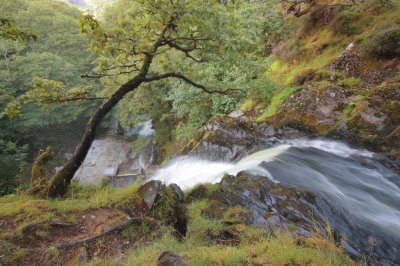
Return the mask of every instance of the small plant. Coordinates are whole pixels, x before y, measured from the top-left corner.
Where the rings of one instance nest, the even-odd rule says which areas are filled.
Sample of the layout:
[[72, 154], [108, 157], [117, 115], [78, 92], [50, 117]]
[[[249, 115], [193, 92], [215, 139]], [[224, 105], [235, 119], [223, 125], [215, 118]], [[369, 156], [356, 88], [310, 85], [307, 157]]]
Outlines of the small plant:
[[337, 81], [337, 85], [351, 89], [355, 89], [360, 87], [362, 85], [362, 81], [360, 79], [352, 77], [347, 78], [341, 79]]
[[294, 93], [299, 89], [297, 88], [287, 87], [274, 96], [271, 101], [266, 110], [261, 116], [261, 117], [257, 120], [262, 121], [267, 118], [273, 116], [278, 110], [281, 105]]
[[367, 40], [364, 45], [367, 52], [378, 57], [387, 58], [396, 57], [400, 56], [400, 25], [392, 25], [382, 29], [374, 36]]

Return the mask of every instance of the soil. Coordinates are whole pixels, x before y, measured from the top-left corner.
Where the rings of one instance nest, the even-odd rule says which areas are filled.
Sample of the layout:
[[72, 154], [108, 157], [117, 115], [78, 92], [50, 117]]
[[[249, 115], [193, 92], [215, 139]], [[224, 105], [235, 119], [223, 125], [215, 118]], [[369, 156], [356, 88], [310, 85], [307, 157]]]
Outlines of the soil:
[[[5, 232], [7, 231], [12, 232], [11, 236], [7, 237], [6, 242], [11, 249], [7, 250], [0, 249], [0, 266], [4, 265], [72, 265], [77, 265], [79, 260], [84, 262], [92, 259], [121, 258], [125, 256], [124, 251], [129, 248], [148, 244], [156, 235], [149, 232], [157, 232], [156, 228], [156, 224], [149, 223], [137, 225], [133, 224], [124, 228], [114, 230], [107, 234], [101, 237], [63, 249], [51, 248], [65, 244], [93, 237], [129, 220], [128, 216], [124, 212], [113, 209], [99, 208], [101, 209], [90, 209], [80, 213], [69, 214], [75, 215], [76, 219], [74, 222], [67, 222], [61, 218], [55, 219], [48, 223], [36, 224], [22, 230], [20, 234], [16, 234], [16, 226], [10, 217], [3, 218], [0, 222], [1, 231]], [[13, 261], [7, 260], [6, 256], [16, 252], [20, 252], [25, 255], [18, 259], [14, 257]], [[143, 213], [138, 209], [136, 214], [130, 217], [142, 217]], [[82, 259], [82, 249], [84, 254]]]

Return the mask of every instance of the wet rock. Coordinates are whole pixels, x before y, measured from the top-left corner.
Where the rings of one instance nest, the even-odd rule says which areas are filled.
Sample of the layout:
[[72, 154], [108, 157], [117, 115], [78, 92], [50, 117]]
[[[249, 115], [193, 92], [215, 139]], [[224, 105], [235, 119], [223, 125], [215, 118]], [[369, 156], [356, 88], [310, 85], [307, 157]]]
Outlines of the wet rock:
[[185, 197], [183, 192], [181, 188], [176, 184], [170, 184], [169, 187], [173, 190], [175, 194], [178, 198], [179, 202], [183, 203], [185, 201]]
[[194, 141], [190, 143], [184, 148], [183, 153], [194, 155], [205, 159], [223, 161], [233, 161], [241, 159], [247, 155], [269, 147], [278, 142], [283, 138], [293, 138], [305, 135], [298, 131], [291, 129], [285, 129], [275, 130], [271, 125], [265, 124], [257, 124], [253, 118], [243, 115], [223, 116], [222, 115], [211, 118]]
[[161, 253], [157, 261], [157, 266], [187, 266], [187, 264], [180, 256], [175, 253], [171, 251], [165, 251]]
[[152, 209], [153, 205], [157, 198], [162, 196], [162, 192], [163, 188], [161, 181], [156, 180], [152, 180], [143, 185], [139, 188], [139, 193], [143, 198], [144, 201], [149, 209]]
[[206, 210], [206, 215], [221, 219], [225, 219], [232, 214], [232, 208], [237, 209], [239, 205], [243, 210], [247, 210], [247, 212], [235, 212], [240, 214], [235, 217], [245, 224], [268, 229], [273, 233], [284, 231], [292, 228], [291, 224], [297, 224], [293, 231], [296, 235], [308, 236], [318, 228], [323, 233], [325, 232], [323, 218], [312, 214], [320, 212], [313, 205], [313, 198], [307, 192], [288, 188], [284, 188], [265, 177], [258, 177], [242, 172], [235, 177], [228, 175], [223, 178], [220, 184], [220, 189], [210, 195], [210, 210]]

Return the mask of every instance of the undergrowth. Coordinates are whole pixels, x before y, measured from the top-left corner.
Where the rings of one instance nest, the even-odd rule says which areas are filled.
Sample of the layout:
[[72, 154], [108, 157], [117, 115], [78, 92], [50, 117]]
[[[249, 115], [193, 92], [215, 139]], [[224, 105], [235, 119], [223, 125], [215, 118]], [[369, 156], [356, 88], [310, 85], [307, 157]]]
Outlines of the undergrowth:
[[[17, 231], [29, 224], [51, 221], [57, 216], [67, 214], [81, 212], [94, 208], [119, 208], [123, 209], [131, 205], [138, 205], [142, 202], [138, 192], [141, 183], [139, 181], [131, 185], [123, 188], [113, 188], [107, 185], [89, 186], [84, 186], [76, 184], [72, 185], [67, 199], [40, 199], [24, 194], [14, 194], [0, 197], [0, 219], [6, 217], [12, 217], [17, 227]], [[73, 215], [68, 216], [73, 219]]]
[[282, 90], [273, 97], [270, 103], [265, 111], [258, 119], [258, 121], [263, 121], [267, 118], [273, 115], [277, 112], [279, 108], [294, 92], [298, 90], [298, 88], [288, 87]]
[[312, 239], [299, 239], [294, 237], [288, 233], [282, 233], [275, 237], [269, 236], [265, 230], [258, 228], [249, 227], [242, 224], [235, 226], [235, 233], [240, 238], [240, 243], [236, 245], [223, 245], [210, 242], [206, 237], [210, 232], [216, 234], [226, 228], [222, 222], [217, 220], [210, 220], [202, 215], [202, 211], [206, 209], [210, 203], [206, 200], [192, 202], [189, 206], [189, 216], [190, 220], [187, 238], [181, 241], [176, 240], [168, 229], [164, 227], [164, 234], [162, 238], [148, 246], [137, 248], [129, 251], [126, 259], [122, 261], [118, 260], [108, 261], [111, 265], [155, 265], [159, 254], [167, 249], [179, 254], [190, 265], [293, 265], [357, 265], [348, 256], [344, 255], [342, 250], [336, 246], [333, 240], [327, 240], [316, 234]]

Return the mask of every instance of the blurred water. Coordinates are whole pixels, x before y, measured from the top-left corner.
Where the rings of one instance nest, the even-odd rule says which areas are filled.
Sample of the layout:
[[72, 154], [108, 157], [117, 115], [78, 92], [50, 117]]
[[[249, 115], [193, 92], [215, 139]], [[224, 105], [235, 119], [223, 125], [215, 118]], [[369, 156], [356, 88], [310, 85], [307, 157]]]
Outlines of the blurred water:
[[[400, 188], [390, 180], [399, 179], [399, 174], [387, 168], [374, 159], [374, 154], [365, 150], [354, 149], [341, 142], [326, 140], [292, 140], [272, 148], [257, 152], [235, 163], [215, 162], [189, 157], [180, 157], [173, 160], [164, 168], [157, 171], [151, 178], [160, 180], [166, 183], [176, 183], [185, 190], [199, 183], [216, 183], [220, 181], [225, 173], [234, 175], [241, 171], [263, 176], [283, 185], [308, 190], [325, 199], [335, 210], [335, 215], [342, 217], [352, 227], [343, 229], [349, 235], [354, 233], [351, 228], [364, 229], [375, 234], [391, 243], [395, 243], [400, 247]], [[400, 248], [393, 247], [400, 252]]]

